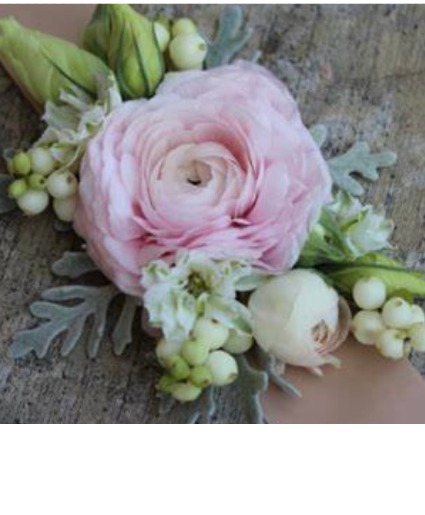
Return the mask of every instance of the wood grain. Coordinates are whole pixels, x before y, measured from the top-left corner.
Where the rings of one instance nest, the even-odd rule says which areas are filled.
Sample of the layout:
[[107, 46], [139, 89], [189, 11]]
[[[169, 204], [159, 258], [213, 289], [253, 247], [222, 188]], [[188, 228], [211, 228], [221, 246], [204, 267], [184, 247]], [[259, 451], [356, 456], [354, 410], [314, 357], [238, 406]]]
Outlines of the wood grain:
[[[397, 244], [410, 251], [410, 262], [424, 262], [425, 166], [425, 105], [423, 91], [425, 74], [425, 7], [404, 5], [392, 6], [263, 6], [246, 6], [245, 11], [255, 34], [244, 55], [249, 58], [259, 46], [263, 52], [261, 61], [286, 82], [298, 100], [306, 123], [323, 122], [330, 128], [331, 143], [326, 150], [327, 154], [344, 150], [356, 139], [360, 138], [369, 142], [374, 150], [388, 148], [397, 151], [400, 160], [394, 170], [384, 172], [378, 184], [368, 187], [367, 199], [376, 204], [382, 203], [397, 223], [395, 238]], [[81, 347], [66, 359], [61, 359], [54, 350], [44, 361], [32, 357], [14, 363], [6, 357], [6, 348], [15, 331], [32, 323], [26, 307], [41, 290], [58, 282], [50, 274], [48, 266], [66, 250], [78, 247], [77, 239], [54, 231], [52, 215], [31, 219], [11, 214], [0, 218], [0, 422], [127, 423], [181, 422], [184, 413], [180, 409], [170, 418], [158, 416], [154, 390], [156, 373], [146, 358], [147, 343], [141, 335], [121, 358], [114, 357], [108, 344], [95, 361], [88, 361]], [[15, 87], [0, 68], [0, 148], [29, 144], [38, 135], [40, 127], [37, 117]], [[164, 6], [166, 14], [194, 16], [207, 34], [212, 34], [213, 22], [217, 18], [220, 6]], [[216, 421], [220, 423], [243, 422], [244, 418], [235, 405], [230, 394], [227, 403], [221, 403]], [[415, 366], [425, 371], [423, 361], [415, 357]], [[151, 6], [146, 10], [151, 14], [162, 7]]]

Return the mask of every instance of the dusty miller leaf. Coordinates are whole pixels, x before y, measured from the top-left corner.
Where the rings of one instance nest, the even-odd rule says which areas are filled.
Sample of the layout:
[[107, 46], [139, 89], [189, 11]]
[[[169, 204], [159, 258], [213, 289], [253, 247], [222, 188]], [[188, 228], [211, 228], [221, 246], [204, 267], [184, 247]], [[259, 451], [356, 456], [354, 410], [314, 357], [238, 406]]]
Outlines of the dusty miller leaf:
[[310, 129], [310, 133], [316, 143], [321, 149], [323, 146], [326, 142], [328, 135], [328, 130], [325, 126], [321, 124], [313, 125]]
[[260, 398], [261, 394], [266, 391], [268, 384], [268, 379], [267, 374], [263, 371], [258, 370], [254, 368], [248, 363], [247, 358], [243, 355], [241, 355], [236, 358], [238, 363], [239, 372], [239, 376], [234, 386], [238, 389], [238, 399], [245, 415], [250, 423], [264, 423], [264, 416]]
[[357, 142], [347, 152], [339, 156], [329, 159], [327, 162], [334, 184], [343, 190], [354, 196], [359, 196], [364, 193], [364, 189], [360, 182], [352, 176], [355, 173], [371, 181], [376, 181], [379, 177], [378, 172], [378, 168], [392, 166], [396, 161], [396, 153], [388, 151], [372, 154], [367, 143], [363, 142]]
[[17, 207], [15, 201], [9, 197], [8, 192], [8, 186], [13, 180], [11, 177], [4, 174], [0, 174], [0, 214], [4, 214], [9, 212], [13, 210]]
[[243, 26], [243, 18], [242, 9], [236, 5], [227, 5], [223, 10], [220, 16], [218, 28], [214, 41], [209, 44], [208, 52], [206, 58], [206, 67], [211, 68], [223, 65], [229, 63], [236, 54], [240, 51], [250, 38], [253, 32], [252, 29]]
[[[102, 341], [107, 335], [107, 317], [109, 308], [114, 299], [122, 294], [114, 285], [98, 286], [70, 285], [47, 290], [42, 295], [43, 300], [34, 302], [30, 307], [30, 312], [41, 320], [37, 326], [17, 333], [8, 351], [9, 356], [13, 358], [23, 357], [33, 351], [40, 358], [44, 357], [55, 339], [60, 336], [65, 335], [61, 340], [61, 355], [67, 356], [83, 338], [86, 327], [91, 323], [91, 327], [87, 342], [87, 352], [89, 357], [93, 358], [97, 355]], [[114, 352], [118, 355], [122, 354], [127, 346], [132, 342], [132, 330], [133, 322], [137, 312], [139, 301], [133, 297], [126, 297], [118, 319], [111, 336]], [[65, 252], [62, 258], [55, 262], [51, 269], [58, 277], [76, 278], [98, 270], [86, 253], [82, 252]]]
[[[197, 423], [207, 424], [211, 422], [216, 412], [216, 405], [214, 397], [215, 387], [208, 387], [196, 401], [186, 403], [179, 406], [184, 412], [184, 422], [192, 424]], [[166, 394], [161, 394], [158, 396], [159, 400], [159, 406], [158, 410], [160, 415], [166, 415], [180, 404], [170, 395]]]
[[139, 299], [131, 296], [126, 296], [120, 315], [111, 336], [113, 346], [113, 350], [116, 355], [121, 355], [129, 344], [131, 344], [133, 339], [132, 330], [134, 319], [140, 303]]
[[[89, 319], [93, 318], [89, 335], [87, 341], [87, 355], [92, 358], [96, 356], [102, 339], [105, 333], [108, 309], [111, 302], [120, 293], [113, 285], [98, 287], [75, 285], [47, 289], [42, 295], [43, 300], [34, 302], [30, 307], [31, 313], [38, 318], [46, 320], [46, 322], [36, 327], [18, 332], [8, 350], [9, 356], [13, 358], [23, 357], [32, 351], [40, 358], [44, 358], [52, 343], [60, 335], [66, 332], [66, 336], [61, 343], [61, 353], [64, 357], [72, 351], [83, 335], [84, 330]], [[79, 302], [73, 305], [63, 305], [59, 302]]]
[[97, 267], [88, 255], [84, 252], [74, 252], [66, 251], [61, 258], [52, 265], [52, 272], [59, 277], [65, 277], [73, 279], [80, 277], [84, 274], [98, 271]]
[[268, 376], [269, 382], [277, 387], [283, 392], [291, 396], [300, 398], [302, 396], [300, 391], [294, 386], [283, 378], [281, 375], [276, 372], [276, 363], [274, 357], [264, 351], [256, 344], [256, 351], [257, 361], [259, 366]]

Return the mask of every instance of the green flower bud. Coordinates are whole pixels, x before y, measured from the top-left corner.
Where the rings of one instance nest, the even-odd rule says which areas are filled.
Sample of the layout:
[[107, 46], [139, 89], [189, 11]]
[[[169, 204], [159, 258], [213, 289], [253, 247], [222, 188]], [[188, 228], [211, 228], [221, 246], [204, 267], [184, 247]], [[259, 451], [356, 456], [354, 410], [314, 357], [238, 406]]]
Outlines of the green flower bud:
[[19, 179], [14, 181], [9, 185], [8, 189], [8, 193], [11, 198], [16, 199], [17, 199], [23, 195], [27, 190], [27, 185], [25, 179]]
[[25, 176], [29, 174], [31, 170], [31, 162], [29, 157], [27, 153], [23, 152], [19, 152], [14, 156], [13, 161], [13, 166], [14, 170], [17, 175]]
[[28, 178], [28, 184], [30, 188], [31, 189], [38, 190], [42, 190], [46, 189], [46, 183], [47, 183], [46, 179], [43, 175], [35, 173], [32, 173]]
[[156, 389], [161, 392], [166, 393], [172, 393], [176, 385], [178, 384], [176, 379], [170, 375], [166, 374], [160, 378], [160, 379], [156, 386]]
[[145, 17], [139, 14], [128, 5], [123, 4], [105, 5], [100, 4], [97, 8], [91, 21], [85, 32], [83, 40], [84, 47], [105, 61], [116, 74], [122, 95], [127, 98], [149, 97], [153, 95], [164, 74], [164, 63], [162, 53], [158, 44], [153, 23]]
[[27, 29], [21, 25], [12, 17], [0, 19], [0, 62], [8, 72], [23, 92], [39, 111], [47, 100], [58, 101], [60, 90], [71, 84], [75, 85], [91, 96], [96, 97], [96, 76], [108, 76], [110, 72], [107, 66], [95, 56], [64, 40], [33, 30]]
[[204, 364], [208, 357], [209, 351], [209, 345], [205, 342], [198, 340], [188, 340], [183, 344], [182, 348], [181, 353], [185, 360], [191, 365], [195, 366]]
[[42, 147], [35, 147], [29, 151], [29, 154], [31, 162], [31, 168], [34, 173], [39, 174], [46, 176], [52, 173], [55, 167], [55, 162], [50, 152]]
[[173, 22], [172, 29], [172, 36], [175, 37], [179, 35], [186, 34], [186, 35], [191, 34], [197, 34], [198, 30], [194, 22], [189, 18], [179, 18]]
[[191, 371], [189, 378], [192, 383], [197, 386], [201, 388], [205, 388], [212, 383], [212, 375], [209, 369], [205, 366], [195, 366]]
[[188, 378], [190, 374], [190, 367], [182, 357], [177, 355], [169, 356], [163, 359], [165, 366], [173, 377], [178, 380], [183, 380]]
[[202, 393], [202, 389], [197, 386], [190, 383], [180, 383], [176, 384], [171, 393], [175, 399], [181, 402], [188, 402], [196, 400], [200, 395]]

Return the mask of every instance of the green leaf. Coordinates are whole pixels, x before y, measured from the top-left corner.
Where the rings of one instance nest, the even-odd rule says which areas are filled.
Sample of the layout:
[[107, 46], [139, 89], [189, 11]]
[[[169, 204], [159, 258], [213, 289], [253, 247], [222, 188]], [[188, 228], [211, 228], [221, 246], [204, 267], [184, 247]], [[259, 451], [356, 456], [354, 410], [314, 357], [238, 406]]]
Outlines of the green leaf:
[[362, 177], [371, 181], [376, 181], [379, 177], [378, 172], [378, 168], [392, 166], [396, 161], [397, 157], [394, 152], [387, 151], [374, 154], [370, 151], [368, 144], [364, 142], [357, 142], [347, 152], [340, 156], [332, 158], [327, 161], [331, 175], [335, 185], [354, 196], [359, 196], [364, 193], [364, 189], [358, 180], [353, 177], [353, 173], [357, 173]]
[[208, 52], [206, 58], [206, 67], [211, 68], [223, 65], [229, 63], [233, 58], [243, 47], [248, 41], [252, 35], [253, 31], [249, 28], [243, 27], [243, 18], [242, 9], [236, 5], [228, 5], [223, 8], [219, 21], [218, 29], [214, 41], [209, 44]]
[[407, 269], [397, 261], [379, 253], [372, 253], [361, 257], [351, 263], [337, 263], [322, 265], [318, 268], [332, 283], [341, 293], [350, 296], [353, 287], [357, 280], [361, 278], [374, 276], [380, 278], [386, 285], [388, 295], [390, 296], [403, 291], [414, 297], [418, 297], [425, 298], [425, 277], [424, 272]]

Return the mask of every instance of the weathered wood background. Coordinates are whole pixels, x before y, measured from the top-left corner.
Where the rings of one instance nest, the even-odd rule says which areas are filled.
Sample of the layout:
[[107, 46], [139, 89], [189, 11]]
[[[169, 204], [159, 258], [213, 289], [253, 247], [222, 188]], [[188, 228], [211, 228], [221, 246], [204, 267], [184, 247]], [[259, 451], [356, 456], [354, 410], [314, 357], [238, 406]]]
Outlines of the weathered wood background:
[[[249, 58], [258, 47], [264, 52], [261, 61], [287, 83], [299, 102], [306, 124], [323, 122], [330, 128], [331, 144], [326, 151], [330, 153], [343, 150], [356, 139], [367, 140], [376, 151], [385, 148], [397, 151], [400, 160], [394, 170], [383, 172], [380, 182], [368, 189], [368, 199], [374, 203], [383, 203], [397, 224], [395, 243], [411, 251], [411, 261], [418, 262], [425, 251], [424, 231], [425, 197], [425, 6], [270, 6], [246, 6], [245, 11], [249, 23], [256, 32], [245, 54]], [[141, 336], [120, 358], [113, 357], [109, 344], [105, 346], [95, 361], [87, 360], [83, 348], [78, 348], [68, 359], [61, 359], [54, 350], [44, 361], [31, 357], [14, 363], [6, 357], [6, 348], [15, 331], [32, 323], [26, 307], [44, 289], [59, 282], [50, 275], [49, 267], [65, 250], [77, 247], [77, 239], [54, 231], [52, 215], [29, 219], [16, 213], [0, 218], [0, 423], [28, 422], [74, 423], [103, 422], [134, 423], [183, 421], [183, 411], [177, 411], [171, 419], [159, 416], [154, 393], [155, 372], [146, 361], [146, 344]], [[36, 137], [40, 127], [37, 116], [0, 68], [0, 147], [26, 145]], [[207, 34], [211, 34], [221, 6], [168, 6], [163, 8], [168, 15], [193, 15]], [[244, 422], [243, 416], [232, 402], [229, 391], [229, 401], [220, 405], [217, 422]], [[150, 14], [161, 7], [148, 8]], [[414, 363], [423, 368], [421, 361]]]

